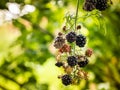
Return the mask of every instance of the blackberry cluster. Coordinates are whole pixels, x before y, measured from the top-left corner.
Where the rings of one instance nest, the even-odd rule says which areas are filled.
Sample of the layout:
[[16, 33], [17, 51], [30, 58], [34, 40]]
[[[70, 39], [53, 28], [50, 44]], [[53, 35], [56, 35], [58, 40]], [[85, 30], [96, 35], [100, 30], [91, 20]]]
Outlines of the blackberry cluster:
[[107, 1], [108, 0], [97, 0], [96, 3], [97, 1], [96, 5], [96, 9], [97, 9], [101, 11], [105, 10], [108, 6]]
[[89, 62], [87, 58], [84, 59], [86, 60], [78, 62], [79, 67], [85, 67], [88, 63]]
[[76, 45], [80, 47], [84, 47], [84, 46], [86, 43], [86, 37], [81, 34], [77, 36], [76, 39]]
[[83, 7], [83, 9], [87, 11], [91, 11], [95, 9], [99, 9], [97, 10], [101, 11], [105, 10], [108, 6], [108, 0], [85, 0]]
[[66, 40], [71, 43], [75, 41], [76, 40], [76, 36], [75, 32], [69, 32], [66, 36]]
[[[66, 74], [62, 75], [63, 76], [57, 77], [61, 79], [63, 84], [66, 86], [72, 84], [78, 84], [80, 79], [85, 78], [83, 79], [87, 79], [87, 73], [86, 73], [83, 71], [81, 71], [81, 68], [86, 66], [87, 65], [89, 61], [88, 61], [87, 57], [90, 57], [92, 55], [92, 51], [91, 49], [87, 49], [84, 55], [82, 55], [78, 54], [79, 49], [79, 47], [77, 52], [77, 49], [74, 47], [79, 46], [80, 48], [85, 46], [86, 42], [86, 37], [81, 34], [78, 34], [78, 35], [74, 32], [70, 32], [65, 36], [64, 37], [66, 37], [66, 41], [68, 42], [65, 42], [65, 38], [64, 40], [63, 36], [64, 35], [66, 34], [59, 33], [57, 38], [55, 39], [54, 46], [55, 47], [58, 49], [58, 55], [56, 59], [57, 59], [57, 63], [55, 65], [58, 67], [63, 67], [64, 70]], [[77, 26], [79, 27], [76, 27], [76, 30], [81, 29], [81, 26]], [[76, 80], [76, 77], [80, 77], [78, 78]], [[63, 58], [62, 56], [63, 54]], [[76, 43], [73, 43], [74, 42]]]
[[77, 63], [77, 58], [74, 56], [69, 56], [67, 60], [68, 65], [72, 67], [76, 65]]
[[[78, 84], [80, 79], [81, 78], [82, 78], [86, 79], [87, 77], [86, 75], [88, 74], [86, 73], [82, 71], [81, 72], [81, 67], [85, 67], [88, 63], [88, 61], [87, 57], [90, 57], [92, 53], [90, 49], [86, 50], [85, 55], [79, 55], [78, 54], [78, 53], [75, 47], [77, 46], [81, 47], [80, 48], [85, 46], [86, 42], [86, 37], [81, 34], [78, 34], [77, 36], [76, 32], [71, 32], [73, 31], [69, 32], [68, 33], [66, 36], [63, 36], [67, 38], [66, 39], [62, 38], [64, 37], [62, 36], [66, 34], [58, 33], [58, 37], [56, 38], [54, 43], [54, 47], [58, 49], [58, 55], [56, 59], [57, 59], [57, 63], [55, 65], [58, 67], [63, 67], [66, 74], [63, 75], [57, 78], [61, 78], [62, 82], [65, 86], [72, 84]], [[76, 30], [81, 29], [81, 26], [80, 25], [76, 27]], [[75, 77], [80, 77], [76, 79]], [[62, 55], [65, 55], [63, 58]], [[64, 41], [66, 40], [67, 42]], [[79, 58], [77, 57], [79, 56]], [[74, 42], [76, 43], [73, 43]]]
[[71, 79], [70, 75], [66, 74], [62, 76], [62, 83], [66, 86], [71, 84], [72, 82], [72, 77]]
[[[63, 33], [59, 32], [57, 38], [56, 38], [54, 43], [54, 47], [58, 49], [56, 57], [57, 63], [55, 65], [58, 67], [62, 67], [64, 70], [65, 74], [59, 75], [58, 78], [62, 80], [63, 85], [68, 86], [66, 85], [79, 84], [80, 79], [86, 79], [88, 78], [87, 74], [88, 73], [81, 69], [81, 68], [86, 66], [87, 65], [89, 61], [88, 60], [88, 56], [89, 58], [92, 54], [92, 50], [91, 49], [87, 49], [84, 53], [84, 55], [82, 50], [85, 48], [81, 49], [81, 48], [85, 46], [86, 42], [86, 37], [84, 35], [80, 34], [81, 33], [77, 30], [80, 30], [82, 28], [81, 25], [76, 25], [70, 26], [71, 24], [67, 26], [62, 27], [64, 32]], [[86, 6], [87, 5], [85, 8], [90, 11], [91, 9], [92, 11], [95, 7], [95, 0], [85, 0], [91, 3], [88, 4], [90, 5], [89, 7], [87, 2]], [[72, 31], [73, 28], [74, 30], [74, 33], [73, 30]], [[92, 7], [90, 6], [93, 5]], [[71, 28], [72, 26], [72, 28], [71, 30]], [[74, 26], [76, 27], [73, 27]], [[68, 31], [69, 30], [71, 31]]]
[[76, 45], [80, 47], [84, 47], [84, 46], [86, 43], [86, 37], [81, 34], [77, 36], [75, 32], [69, 32], [66, 36], [66, 40], [71, 43], [75, 41], [76, 41]]
[[63, 63], [62, 62], [58, 62], [55, 64], [58, 68], [59, 67], [63, 66]]

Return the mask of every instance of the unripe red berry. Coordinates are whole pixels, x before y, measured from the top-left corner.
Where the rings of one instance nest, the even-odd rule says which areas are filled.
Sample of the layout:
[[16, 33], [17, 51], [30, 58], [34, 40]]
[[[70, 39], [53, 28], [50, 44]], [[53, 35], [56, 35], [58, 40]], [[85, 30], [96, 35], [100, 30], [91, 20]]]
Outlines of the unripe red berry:
[[85, 53], [85, 55], [89, 57], [93, 54], [93, 50], [91, 49], [87, 49]]
[[71, 47], [69, 45], [65, 44], [59, 49], [59, 52], [63, 53], [64, 52], [71, 52]]

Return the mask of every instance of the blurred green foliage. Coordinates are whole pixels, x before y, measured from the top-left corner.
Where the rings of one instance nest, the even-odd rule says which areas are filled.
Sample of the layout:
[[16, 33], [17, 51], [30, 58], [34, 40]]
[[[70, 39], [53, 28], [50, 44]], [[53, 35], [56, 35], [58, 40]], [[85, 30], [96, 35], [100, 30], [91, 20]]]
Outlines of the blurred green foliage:
[[90, 59], [90, 63], [85, 69], [89, 74], [90, 78], [88, 81], [82, 80], [79, 85], [75, 86], [68, 86], [66, 87], [61, 84], [60, 80], [57, 79], [57, 75], [62, 71], [54, 66], [55, 60], [54, 54], [55, 54], [54, 48], [52, 46], [52, 42], [55, 36], [56, 32], [58, 32], [62, 29], [61, 27], [64, 23], [64, 17], [66, 12], [70, 12], [75, 11], [76, 0], [19, 0], [0, 0], [0, 9], [7, 9], [6, 4], [9, 2], [14, 2], [18, 3], [22, 5], [29, 4], [34, 5], [36, 9], [34, 12], [30, 13], [12, 21], [12, 23], [4, 23], [3, 26], [0, 26], [0, 64], [0, 90], [119, 90], [120, 88], [120, 20], [120, 2], [116, 0], [113, 1], [113, 5], [108, 9], [106, 11], [102, 12], [102, 16], [98, 16], [97, 14], [93, 15], [96, 11], [91, 12], [93, 13], [86, 12], [82, 10], [82, 6], [83, 0], [81, 2], [79, 10], [79, 14], [83, 14], [88, 15], [84, 18], [79, 18], [78, 21], [84, 28], [81, 32], [86, 33], [88, 40], [88, 46], [94, 49], [94, 55]]

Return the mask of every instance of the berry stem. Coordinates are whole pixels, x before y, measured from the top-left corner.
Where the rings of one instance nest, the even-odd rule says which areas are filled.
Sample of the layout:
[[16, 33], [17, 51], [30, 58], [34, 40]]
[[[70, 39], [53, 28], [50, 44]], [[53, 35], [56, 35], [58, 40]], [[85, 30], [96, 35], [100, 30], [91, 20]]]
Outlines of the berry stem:
[[[77, 6], [75, 18], [75, 32], [76, 30], [76, 26], [78, 14], [79, 2], [79, 0], [77, 0]], [[75, 42], [73, 46], [74, 56], [75, 54]]]
[[75, 55], [75, 43], [73, 43], [73, 50], [74, 54], [72, 55]]
[[77, 0], [77, 6], [75, 19], [75, 29], [76, 31], [76, 26], [78, 14], [79, 2], [81, 0]]

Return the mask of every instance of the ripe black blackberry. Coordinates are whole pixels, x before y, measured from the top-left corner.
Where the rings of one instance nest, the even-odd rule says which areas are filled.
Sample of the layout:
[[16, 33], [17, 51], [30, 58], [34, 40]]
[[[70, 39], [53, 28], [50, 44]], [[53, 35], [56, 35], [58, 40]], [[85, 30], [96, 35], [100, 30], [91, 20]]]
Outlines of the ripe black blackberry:
[[62, 76], [62, 83], [66, 86], [71, 84], [72, 82], [72, 78], [67, 74], [66, 74]]
[[76, 39], [76, 45], [80, 47], [84, 47], [84, 46], [86, 43], [86, 37], [81, 34], [77, 36]]
[[64, 37], [59, 36], [55, 39], [54, 46], [54, 47], [58, 49], [62, 47], [64, 45], [65, 41], [66, 40], [62, 38]]
[[74, 56], [69, 56], [67, 60], [68, 65], [72, 67], [76, 65], [77, 63], [77, 58]]
[[76, 36], [75, 32], [69, 32], [66, 36], [66, 40], [71, 43], [75, 41], [76, 40]]
[[87, 58], [84, 59], [86, 60], [78, 62], [79, 67], [85, 67], [88, 63], [89, 62]]
[[63, 63], [62, 62], [58, 62], [55, 64], [58, 68], [59, 67], [63, 66]]
[[108, 0], [96, 0], [96, 9], [100, 10], [101, 11], [105, 10], [108, 6], [107, 1]]

